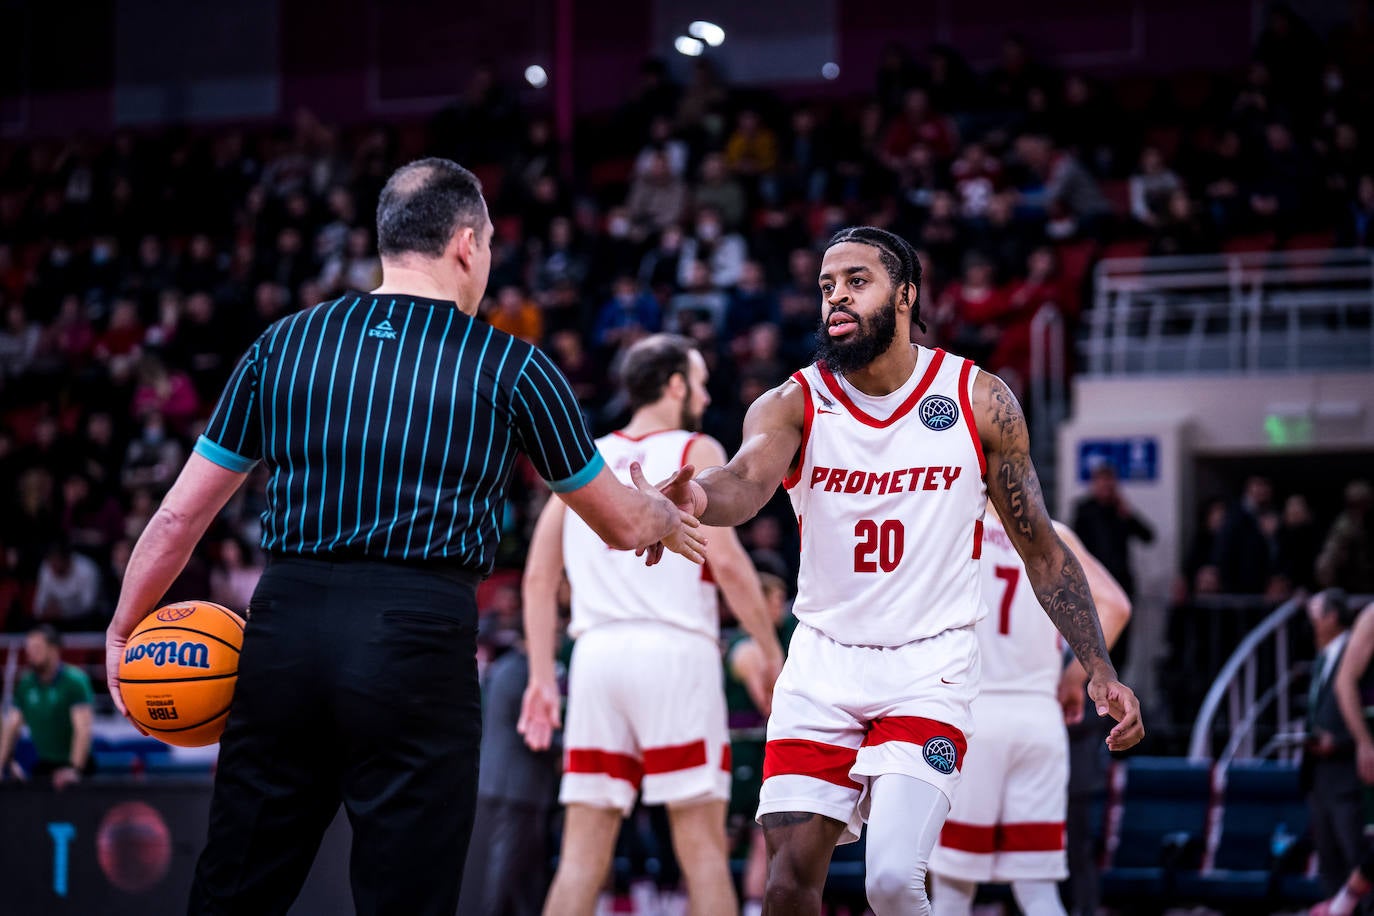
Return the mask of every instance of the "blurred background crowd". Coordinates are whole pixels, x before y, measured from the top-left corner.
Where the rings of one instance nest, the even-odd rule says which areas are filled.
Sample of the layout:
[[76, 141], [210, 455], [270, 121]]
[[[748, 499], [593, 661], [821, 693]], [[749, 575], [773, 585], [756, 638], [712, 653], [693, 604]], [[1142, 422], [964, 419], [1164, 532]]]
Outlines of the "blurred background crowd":
[[[971, 356], [1022, 392], [1029, 381], [1032, 318], [1052, 305], [1073, 330], [1099, 257], [1370, 245], [1374, 234], [1374, 26], [1358, 3], [1355, 17], [1324, 40], [1285, 7], [1271, 13], [1243, 69], [1178, 77], [1101, 79], [1048, 67], [1021, 37], [1007, 35], [997, 65], [975, 70], [952, 47], [888, 48], [876, 65], [871, 92], [859, 98], [800, 100], [733, 85], [703, 56], [679, 82], [662, 60], [646, 59], [617, 112], [578, 128], [596, 144], [560, 149], [545, 111], [526, 110], [493, 68], [480, 68], [461, 96], [430, 119], [343, 129], [300, 110], [286, 127], [170, 128], [48, 142], [0, 141], [0, 630], [21, 631], [38, 621], [69, 630], [103, 630], [132, 544], [176, 474], [238, 355], [274, 319], [379, 281], [372, 222], [379, 190], [393, 167], [422, 154], [450, 156], [483, 178], [497, 232], [485, 319], [548, 350], [573, 384], [596, 434], [611, 430], [627, 413], [613, 380], [625, 347], [651, 331], [675, 329], [697, 340], [712, 373], [705, 429], [733, 450], [746, 406], [810, 359], [817, 316], [817, 254], [837, 227], [866, 222], [901, 232], [922, 252], [924, 342]], [[1201, 493], [1200, 520], [1175, 592], [1180, 607], [1206, 593], [1263, 594], [1277, 601], [1299, 588], [1338, 585], [1356, 593], [1374, 590], [1369, 483], [1352, 482], [1340, 512], [1316, 513], [1301, 491], [1281, 492], [1258, 476], [1231, 491]], [[244, 606], [263, 561], [257, 550], [261, 479], [241, 489], [170, 595]], [[1154, 537], [1103, 468], [1070, 522], [1129, 589], [1129, 541]], [[782, 499], [741, 532], [760, 569], [794, 582], [796, 528]], [[516, 474], [498, 567], [517, 570], [544, 492], [530, 472]], [[513, 622], [520, 600], [500, 571], [485, 593], [489, 611]]]

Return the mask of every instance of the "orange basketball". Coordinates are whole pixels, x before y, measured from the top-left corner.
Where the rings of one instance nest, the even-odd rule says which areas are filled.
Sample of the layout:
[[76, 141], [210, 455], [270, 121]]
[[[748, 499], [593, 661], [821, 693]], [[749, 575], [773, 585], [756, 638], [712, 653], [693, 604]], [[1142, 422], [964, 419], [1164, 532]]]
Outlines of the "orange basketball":
[[135, 628], [126, 645], [120, 665], [120, 691], [131, 717], [148, 733], [168, 744], [194, 748], [215, 743], [223, 731], [234, 692], [245, 623], [235, 612], [211, 602], [192, 601], [168, 605], [145, 617]]

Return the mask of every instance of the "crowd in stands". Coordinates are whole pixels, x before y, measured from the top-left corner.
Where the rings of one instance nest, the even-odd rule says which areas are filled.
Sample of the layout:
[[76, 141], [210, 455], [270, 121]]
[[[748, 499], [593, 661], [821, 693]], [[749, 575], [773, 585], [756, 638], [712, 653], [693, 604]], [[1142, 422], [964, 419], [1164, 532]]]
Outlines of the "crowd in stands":
[[[1323, 41], [1292, 13], [1276, 10], [1242, 71], [1101, 81], [1046, 66], [1020, 38], [1009, 37], [997, 67], [977, 73], [953, 49], [939, 45], [917, 59], [895, 44], [881, 59], [872, 93], [837, 103], [795, 102], [729, 85], [707, 57], [679, 85], [661, 61], [647, 61], [625, 104], [613, 115], [578, 125], [579, 147], [562, 149], [543, 114], [522, 110], [492, 71], [482, 68], [464, 96], [426, 122], [336, 128], [303, 112], [276, 128], [179, 129], [0, 143], [0, 630], [21, 630], [37, 619], [68, 629], [103, 629], [133, 542], [178, 471], [236, 358], [268, 324], [292, 311], [375, 285], [380, 274], [371, 225], [379, 191], [393, 167], [422, 154], [446, 155], [472, 167], [484, 181], [496, 228], [486, 321], [546, 347], [572, 382], [596, 433], [612, 428], [626, 407], [611, 381], [624, 348], [648, 332], [673, 328], [697, 340], [712, 372], [706, 430], [735, 448], [745, 407], [810, 358], [817, 315], [817, 254], [837, 227], [857, 222], [886, 226], [913, 240], [924, 260], [923, 341], [972, 356], [1022, 391], [1030, 371], [1032, 318], [1052, 305], [1073, 325], [1089, 261], [1103, 253], [1192, 254], [1240, 246], [1367, 245], [1374, 234], [1374, 25], [1359, 17]], [[242, 607], [262, 561], [255, 548], [263, 482], [256, 474], [237, 495], [169, 597], [204, 597]], [[783, 506], [742, 532], [759, 565], [789, 581], [795, 569], [794, 529]], [[517, 474], [499, 562], [516, 567], [542, 493], [529, 474]], [[1190, 583], [1214, 569], [1218, 588], [1263, 591], [1268, 581], [1231, 581], [1226, 563], [1199, 562]], [[1282, 542], [1302, 512], [1285, 510], [1270, 539]]]

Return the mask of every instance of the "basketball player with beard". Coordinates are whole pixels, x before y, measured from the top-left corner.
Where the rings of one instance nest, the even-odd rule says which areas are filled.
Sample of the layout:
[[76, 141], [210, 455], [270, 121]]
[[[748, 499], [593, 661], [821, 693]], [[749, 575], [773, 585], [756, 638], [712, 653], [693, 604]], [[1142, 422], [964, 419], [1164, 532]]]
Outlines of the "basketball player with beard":
[[855, 840], [867, 821], [866, 891], [877, 916], [929, 913], [925, 870], [955, 792], [973, 723], [969, 708], [979, 686], [979, 657], [974, 625], [983, 614], [979, 564], [984, 503], [991, 498], [1021, 559], [1036, 597], [1089, 674], [1088, 691], [1097, 711], [1119, 720], [1106, 740], [1113, 751], [1131, 747], [1144, 736], [1137, 699], [1113, 669], [1082, 567], [1054, 531], [1031, 459], [1022, 408], [1001, 380], [951, 353], [910, 344], [911, 322], [919, 323], [920, 267], [911, 245], [887, 230], [857, 226], [832, 237], [818, 279], [822, 313], [817, 361], [753, 403], [744, 421], [743, 446], [730, 463], [663, 484], [668, 497], [711, 527], [743, 524], [763, 507], [781, 479], [792, 500], [802, 537], [796, 616], [800, 622], [772, 698], [759, 815], [770, 853], [765, 913], [820, 914], [821, 893], [834, 845]]
[[[569, 673], [568, 720], [560, 801], [567, 807], [559, 865], [543, 911], [551, 916], [591, 916], [607, 875], [621, 822], [641, 792], [645, 804], [667, 804], [674, 849], [686, 880], [690, 913], [711, 916], [738, 911], [729, 869], [725, 822], [731, 775], [726, 708], [719, 650], [717, 584], [740, 623], [762, 649], [765, 687], [769, 690], [782, 664], [782, 650], [755, 570], [732, 528], [705, 531], [712, 552], [704, 567], [672, 555], [650, 571], [632, 553], [611, 551], [560, 499], [550, 499], [535, 528], [524, 579], [524, 610], [531, 671], [518, 727], [533, 750], [546, 748], [559, 718], [559, 694], [554, 672], [557, 595], [565, 569], [571, 586], [572, 612], [569, 632], [576, 640]], [[629, 348], [620, 374], [634, 413], [626, 427], [596, 441], [612, 472], [627, 479], [634, 462], [652, 479], [662, 479], [688, 466], [720, 465], [726, 456], [719, 442], [698, 432], [709, 399], [706, 362], [687, 338], [659, 333]]]

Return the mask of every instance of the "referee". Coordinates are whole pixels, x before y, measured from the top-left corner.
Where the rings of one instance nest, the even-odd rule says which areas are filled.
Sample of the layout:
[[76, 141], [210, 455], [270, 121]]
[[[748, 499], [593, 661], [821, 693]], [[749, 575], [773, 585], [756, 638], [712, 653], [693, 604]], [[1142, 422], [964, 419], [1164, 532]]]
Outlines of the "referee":
[[122, 648], [135, 625], [155, 608], [213, 519], [259, 460], [269, 470], [262, 542], [270, 561], [251, 601], [235, 697], [221, 745], [207, 841], [191, 888], [191, 914], [284, 914], [300, 890], [324, 831], [343, 802], [354, 831], [350, 878], [358, 914], [454, 914], [473, 819], [480, 734], [480, 699], [475, 659], [476, 583], [492, 569], [506, 489], [518, 452], [526, 455], [554, 491], [614, 548], [642, 548], [660, 542], [699, 561], [703, 542], [675, 507], [637, 474], [635, 489], [619, 484], [594, 447], [568, 384], [544, 353], [474, 318], [488, 279], [493, 227], [476, 177], [451, 161], [433, 158], [407, 164], [392, 175], [380, 197], [376, 221], [383, 285], [298, 312], [270, 326], [241, 358], [188, 462], [134, 548], [106, 643], [109, 692], [122, 713], [117, 673]]

